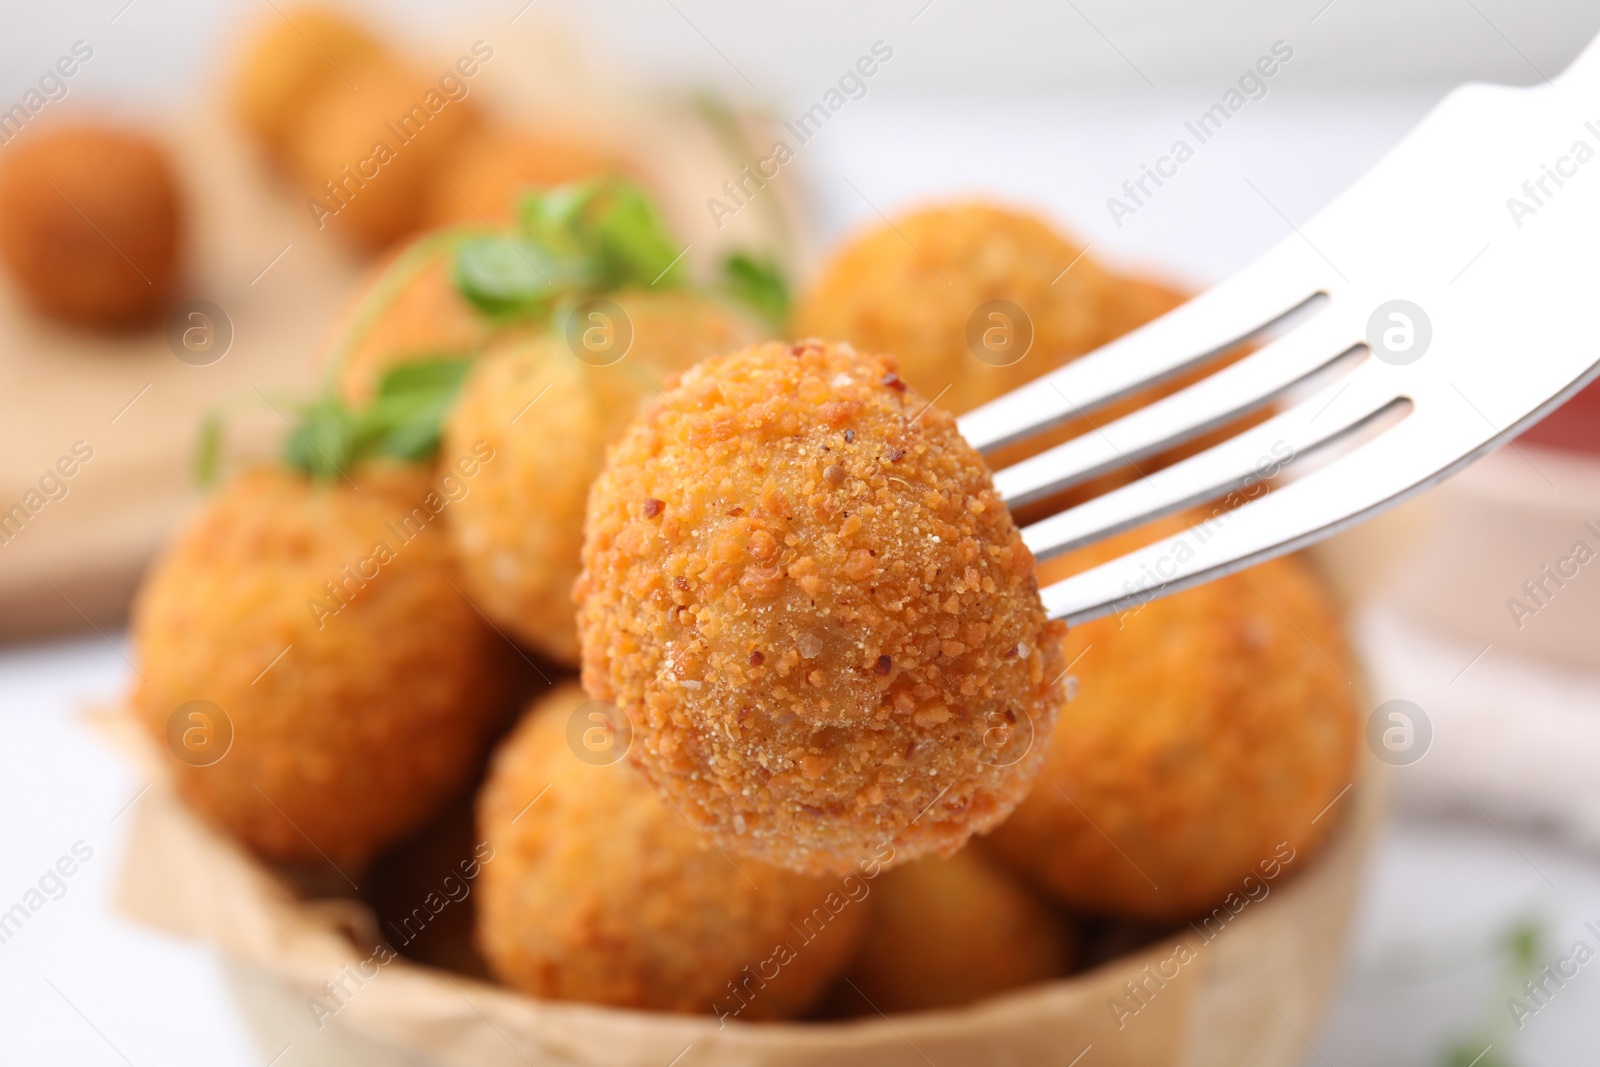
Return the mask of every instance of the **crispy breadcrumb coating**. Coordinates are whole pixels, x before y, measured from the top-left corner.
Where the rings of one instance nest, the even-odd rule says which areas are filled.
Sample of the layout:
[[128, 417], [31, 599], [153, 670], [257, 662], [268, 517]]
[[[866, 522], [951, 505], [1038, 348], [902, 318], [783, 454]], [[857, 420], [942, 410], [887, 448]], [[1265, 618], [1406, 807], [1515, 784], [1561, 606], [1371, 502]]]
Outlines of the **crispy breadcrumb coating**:
[[610, 365], [593, 365], [576, 357], [559, 323], [552, 331], [500, 345], [487, 354], [467, 382], [446, 426], [446, 454], [455, 454], [481, 440], [490, 443], [499, 458], [478, 477], [473, 493], [454, 508], [451, 527], [474, 599], [497, 624], [540, 653], [562, 664], [577, 665], [578, 649], [572, 586], [578, 573], [584, 510], [589, 487], [601, 468], [607, 446], [620, 435], [646, 398], [653, 399], [675, 374], [704, 359], [747, 344], [759, 335], [754, 327], [718, 304], [690, 293], [629, 290], [607, 298], [626, 315], [634, 338], [624, 357]]
[[[1077, 694], [1064, 710], [1040, 780], [1022, 806], [986, 843], [1070, 907], [1110, 915], [1159, 920], [1184, 919], [1217, 904], [1276, 854], [1282, 841], [1294, 855], [1291, 872], [1306, 865], [1349, 809], [1349, 797], [1334, 803], [1355, 778], [1358, 747], [1357, 671], [1330, 594], [1302, 558], [1290, 555], [1132, 610], [1075, 627], [1065, 640], [1065, 655], [1076, 662]], [[1149, 542], [1153, 530], [1170, 537], [1201, 516], [1197, 513], [1124, 535], [1041, 566], [1040, 582], [1045, 584]]]
[[132, 629], [140, 672], [131, 703], [166, 754], [170, 716], [189, 700], [211, 701], [233, 725], [233, 745], [219, 761], [203, 767], [169, 758], [180, 791], [188, 802], [265, 858], [314, 866], [328, 859], [347, 872], [428, 819], [473, 773], [490, 732], [504, 720], [508, 683], [504, 645], [457, 590], [461, 580], [438, 516], [428, 519], [430, 488], [425, 472], [375, 464], [350, 472], [360, 491], [343, 482], [323, 486], [273, 466], [242, 475], [211, 500], [149, 573], [134, 606]]
[[[804, 295], [795, 313], [798, 331], [848, 341], [862, 349], [895, 352], [904, 379], [958, 415], [1056, 369], [1180, 305], [1187, 298], [1180, 290], [1150, 279], [1111, 274], [1047, 222], [1034, 216], [980, 202], [962, 202], [918, 211], [860, 235], [843, 247]], [[1208, 364], [1002, 449], [987, 457], [996, 471], [1144, 406], [1214, 371], [1218, 364]], [[1131, 480], [1137, 473], [1128, 467], [1113, 470], [1018, 517], [1025, 523]], [[1025, 331], [1010, 311], [982, 310], [990, 301], [1005, 301], [1024, 311], [1033, 336], [1030, 349], [1018, 362], [999, 366], [1010, 357], [984, 338], [1015, 339]], [[1140, 462], [1146, 472], [1215, 442], [1215, 436]]]
[[684, 1013], [715, 1013], [745, 1020], [789, 1018], [806, 1010], [851, 959], [868, 917], [869, 889], [860, 873], [841, 880], [812, 878], [714, 850], [627, 761], [593, 762], [581, 758], [568, 739], [572, 715], [583, 716], [588, 697], [569, 682], [536, 705], [497, 751], [478, 805], [479, 835], [493, 851], [481, 874], [476, 940], [495, 974], [509, 985], [533, 996]]
[[[1110, 277], [1082, 250], [1035, 216], [981, 203], [961, 203], [917, 211], [855, 237], [837, 253], [795, 309], [796, 332], [847, 341], [862, 350], [892, 352], [900, 359], [902, 377], [925, 396], [939, 396], [941, 407], [959, 415], [1111, 340], [1115, 300], [1109, 295]], [[980, 359], [969, 336], [974, 314], [985, 303], [1004, 300], [1016, 305], [1031, 321], [1032, 343], [1026, 354], [1010, 365], [994, 365], [1012, 357], [1000, 351]], [[1005, 321], [982, 316], [978, 336]]]
[[633, 754], [648, 775], [717, 845], [806, 873], [848, 870], [885, 842], [901, 860], [956, 850], [972, 834], [995, 826], [1017, 804], [1041, 762], [1060, 699], [1060, 627], [1045, 620], [1028, 552], [977, 454], [960, 437], [953, 417], [904, 385], [893, 358], [814, 342], [760, 345], [701, 364], [643, 414], [614, 447], [590, 494], [582, 575], [577, 584], [585, 689], [628, 710], [640, 734]]

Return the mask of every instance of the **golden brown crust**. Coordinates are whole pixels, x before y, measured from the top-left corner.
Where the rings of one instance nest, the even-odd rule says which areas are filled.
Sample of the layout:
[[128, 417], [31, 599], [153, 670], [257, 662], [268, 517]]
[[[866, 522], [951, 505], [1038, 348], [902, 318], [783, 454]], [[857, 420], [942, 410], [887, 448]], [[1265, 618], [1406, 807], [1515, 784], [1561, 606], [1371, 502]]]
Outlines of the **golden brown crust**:
[[120, 326], [138, 323], [159, 312], [170, 297], [181, 270], [184, 204], [166, 151], [153, 140], [128, 131], [100, 125], [80, 125], [37, 131], [7, 149], [0, 175], [0, 249], [16, 285], [42, 311], [65, 320], [97, 326]]
[[447, 424], [446, 450], [455, 453], [482, 439], [494, 447], [498, 457], [455, 510], [451, 527], [474, 598], [498, 624], [546, 657], [576, 666], [578, 651], [572, 587], [578, 573], [584, 509], [589, 487], [602, 467], [606, 446], [618, 437], [646, 398], [654, 398], [675, 374], [704, 359], [747, 343], [758, 335], [751, 326], [713, 302], [691, 294], [629, 290], [608, 298], [628, 316], [633, 333], [633, 344], [619, 362], [601, 367], [577, 359], [564, 336], [549, 332], [497, 346], [473, 372]]
[[498, 334], [512, 329], [478, 310], [461, 294], [454, 281], [455, 249], [438, 235], [426, 235], [400, 249], [372, 268], [333, 336], [349, 350], [332, 353], [338, 363], [331, 368], [339, 395], [348, 403], [360, 405], [369, 401], [384, 373], [398, 364], [429, 358], [478, 355]]
[[[987, 839], [994, 849], [1069, 906], [1106, 914], [1166, 920], [1188, 917], [1214, 905], [1275, 857], [1282, 841], [1296, 854], [1289, 871], [1301, 870], [1339, 822], [1349, 800], [1328, 807], [1354, 779], [1359, 731], [1355, 666], [1329, 595], [1302, 558], [1285, 557], [1130, 611], [1075, 627], [1064, 643], [1069, 661], [1077, 657], [1078, 694], [1065, 708], [1039, 784], [1009, 821]], [[1041, 566], [1042, 584], [1114, 557], [1151, 538], [1145, 529]], [[1199, 516], [1168, 519], [1158, 530], [1169, 537]]]
[[889, 871], [872, 884], [872, 916], [861, 947], [847, 974], [869, 1011], [904, 1012], [958, 1006], [1065, 974], [1070, 969], [1071, 941], [1066, 925], [1027, 888], [1004, 870], [968, 848], [946, 859], [927, 858]]
[[417, 72], [396, 68], [388, 63], [373, 63], [348, 71], [359, 90], [342, 81], [330, 85], [309, 106], [289, 145], [290, 166], [308, 198], [323, 206], [314, 212], [318, 225], [364, 248], [378, 249], [420, 226], [434, 174], [479, 118], [472, 99], [446, 100], [435, 81]]
[[[452, 584], [460, 585], [439, 516], [421, 524], [412, 509], [428, 514], [429, 484], [419, 472], [373, 466], [352, 473], [360, 492], [343, 483], [321, 486], [274, 467], [245, 474], [213, 498], [150, 572], [135, 604], [132, 627], [141, 677], [132, 696], [138, 714], [166, 755], [168, 719], [181, 704], [197, 698], [215, 703], [234, 725], [233, 747], [210, 767], [167, 759], [188, 802], [268, 859], [315, 864], [325, 855], [347, 870], [428, 818], [439, 804], [464, 785], [503, 709], [506, 681], [501, 642]], [[336, 599], [323, 583], [342, 587]]]
[[[1096, 314], [1105, 333], [1095, 345], [1111, 341], [1184, 303], [1187, 298], [1182, 292], [1152, 280], [1119, 276], [1106, 279], [1097, 294]], [[1190, 372], [1074, 419], [988, 454], [987, 458], [992, 468], [998, 471], [1067, 440], [1089, 432], [1200, 379], [1209, 368], [1199, 372]], [[1054, 496], [1016, 510], [1016, 518], [1022, 526], [1135, 480], [1141, 470], [1147, 473], [1167, 464], [1177, 452], [1142, 459], [1137, 472], [1132, 466], [1119, 467]], [[1053, 368], [1037, 365], [1034, 373], [1042, 373]]]
[[1043, 618], [1029, 554], [976, 453], [959, 437], [954, 418], [904, 386], [891, 357], [811, 342], [758, 346], [701, 364], [643, 414], [613, 448], [590, 494], [582, 575], [577, 585], [585, 689], [627, 709], [640, 733], [633, 757], [693, 822], [722, 847], [806, 872], [845, 871], [887, 842], [901, 860], [954, 849], [1006, 817], [1041, 762], [1059, 702], [1059, 628]]
[[249, 42], [236, 69], [232, 92], [234, 107], [240, 119], [268, 151], [274, 162], [282, 163], [286, 147], [316, 100], [335, 83], [342, 84], [349, 70], [393, 61], [388, 52], [364, 27], [336, 11], [316, 5], [299, 5], [267, 14]]
[[426, 212], [430, 226], [491, 223], [502, 226], [514, 222], [518, 196], [524, 189], [545, 187], [632, 170], [612, 150], [575, 132], [552, 129], [510, 129], [490, 125], [464, 138], [435, 178]]
[[478, 805], [480, 836], [494, 850], [481, 875], [477, 941], [498, 978], [532, 996], [686, 1013], [723, 1013], [745, 1020], [789, 1018], [805, 1010], [848, 962], [859, 942], [870, 904], [864, 879], [814, 879], [716, 851], [625, 760], [595, 764], [579, 758], [569, 744], [569, 722], [589, 701], [578, 685], [566, 684], [537, 704], [498, 750]]
[[[943, 408], [960, 415], [1111, 339], [1113, 314], [1107, 274], [1081, 249], [1034, 216], [974, 201], [924, 209], [857, 236], [837, 253], [796, 308], [796, 332], [848, 341], [863, 350], [894, 352], [906, 380], [926, 396], [939, 396]], [[1021, 307], [1033, 324], [1033, 346], [1014, 364], [998, 366], [976, 355], [968, 341], [969, 323], [982, 304], [1001, 299]]]
[[[862, 349], [895, 352], [905, 378], [926, 395], [940, 395], [940, 405], [959, 415], [1109, 342], [1186, 301], [1183, 292], [1155, 280], [1111, 274], [1039, 217], [980, 202], [960, 202], [921, 210], [858, 236], [837, 253], [799, 304], [795, 317], [800, 332], [847, 340]], [[990, 454], [991, 468], [1000, 469], [1152, 402], [1217, 369], [1209, 365]], [[993, 366], [998, 354], [969, 337], [974, 315], [983, 303], [1005, 300], [1024, 310], [1034, 330], [1032, 349], [1015, 365]], [[1134, 471], [1123, 467], [1018, 515], [1025, 523], [1132, 480]], [[1214, 436], [1140, 464], [1147, 471], [1216, 442]], [[980, 316], [980, 325], [1003, 321]]]

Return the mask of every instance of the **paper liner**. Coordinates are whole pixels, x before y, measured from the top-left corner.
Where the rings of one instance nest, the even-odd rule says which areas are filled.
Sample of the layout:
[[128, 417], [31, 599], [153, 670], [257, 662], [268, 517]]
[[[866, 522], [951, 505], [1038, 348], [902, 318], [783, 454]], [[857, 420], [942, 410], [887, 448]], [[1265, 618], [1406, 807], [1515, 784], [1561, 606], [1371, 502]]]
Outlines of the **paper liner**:
[[[116, 895], [119, 908], [136, 920], [212, 944], [226, 956], [236, 988], [247, 993], [243, 1009], [274, 1054], [295, 1034], [316, 1035], [332, 1063], [361, 1062], [359, 1049], [390, 1063], [402, 1053], [419, 1064], [483, 1067], [607, 1064], [631, 1067], [832, 1064], [842, 1065], [1071, 1064], [1082, 1054], [1084, 1067], [1265, 1067], [1299, 1062], [1317, 1029], [1339, 973], [1354, 896], [1381, 805], [1373, 775], [1340, 799], [1346, 823], [1323, 853], [1273, 884], [1265, 899], [1248, 905], [1214, 934], [1198, 926], [1082, 973], [960, 1009], [837, 1022], [758, 1024], [535, 1000], [478, 979], [395, 958], [345, 997], [337, 1013], [319, 1020], [309, 1004], [372, 953], [378, 925], [370, 910], [355, 900], [302, 901], [283, 878], [198, 818], [172, 793], [153, 748], [125, 713], [109, 713], [101, 723], [152, 775], [153, 783], [129, 813], [133, 822]], [[1128, 996], [1127, 982], [1143, 985], [1143, 1005]], [[1193, 957], [1179, 966], [1169, 962], [1182, 947]], [[1179, 972], [1159, 985], [1147, 974]]]

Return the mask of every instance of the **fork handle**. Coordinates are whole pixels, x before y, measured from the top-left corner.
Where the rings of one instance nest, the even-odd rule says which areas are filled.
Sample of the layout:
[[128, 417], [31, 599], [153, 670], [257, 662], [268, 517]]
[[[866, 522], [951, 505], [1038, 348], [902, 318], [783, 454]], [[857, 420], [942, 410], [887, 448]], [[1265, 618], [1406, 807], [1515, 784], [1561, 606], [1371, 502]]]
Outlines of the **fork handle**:
[[1558, 82], [1564, 86], [1569, 86], [1579, 90], [1593, 90], [1600, 96], [1600, 36], [1596, 36], [1558, 77]]

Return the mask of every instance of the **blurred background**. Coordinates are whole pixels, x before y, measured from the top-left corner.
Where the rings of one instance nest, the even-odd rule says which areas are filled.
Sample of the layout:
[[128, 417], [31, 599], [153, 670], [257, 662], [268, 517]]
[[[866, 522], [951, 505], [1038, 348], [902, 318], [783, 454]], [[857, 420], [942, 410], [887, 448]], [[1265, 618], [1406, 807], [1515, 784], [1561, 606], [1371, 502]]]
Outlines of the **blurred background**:
[[[802, 272], [847, 234], [924, 202], [977, 193], [1044, 213], [1104, 259], [1197, 288], [1228, 275], [1285, 237], [1373, 164], [1451, 88], [1468, 80], [1532, 86], [1556, 75], [1600, 29], [1600, 7], [1555, 0], [1268, 0], [1015, 3], [1001, 9], [967, 0], [761, 6], [710, 0], [539, 0], [451, 4], [394, 0], [344, 5], [420, 55], [453, 57], [479, 38], [496, 44], [495, 70], [537, 79], [546, 68], [583, 68], [617, 92], [688, 101], [700, 90], [776, 124], [802, 114], [878, 41], [893, 58], [802, 150], [780, 182], [805, 230], [796, 254]], [[1424, 717], [1422, 750], [1385, 769], [1395, 803], [1369, 872], [1347, 957], [1342, 992], [1323, 1030], [1303, 1035], [1305, 1064], [1564, 1064], [1592, 1058], [1600, 978], [1585, 971], [1520, 1028], [1506, 1008], [1523, 977], [1566, 953], [1600, 917], [1600, 624], [1600, 569], [1585, 568], [1538, 617], [1519, 623], [1506, 602], [1582, 538], [1599, 546], [1600, 435], [1593, 407], [1566, 416], [1570, 433], [1520, 442], [1424, 500], [1329, 547], [1323, 559], [1343, 580], [1377, 708], [1399, 699]], [[262, 1065], [272, 1056], [223, 985], [214, 951], [127, 923], [108, 901], [127, 811], [142, 785], [82, 720], [83, 707], [116, 698], [129, 678], [121, 615], [139, 569], [188, 504], [186, 453], [209, 386], [156, 387], [159, 378], [93, 339], [28, 321], [11, 293], [0, 294], [0, 499], [9, 505], [74, 439], [92, 440], [97, 458], [28, 536], [0, 549], [0, 676], [0, 902], [17, 898], [72, 841], [94, 850], [65, 897], [0, 948], [0, 1062]], [[93, 52], [39, 119], [103, 111], [155, 129], [179, 146], [188, 182], [234, 182], [237, 149], [215, 145], [217, 96], [247, 26], [275, 14], [270, 3], [118, 0], [70, 5], [16, 0], [0, 40], [0, 109], [22, 99], [77, 41]], [[248, 382], [299, 385], [366, 260], [313, 230], [290, 198], [265, 220], [251, 203], [222, 194], [206, 200], [207, 219], [246, 236], [203, 252], [187, 295], [216, 300], [232, 318], [232, 365]], [[1255, 98], [1150, 201], [1120, 218], [1107, 203], [1278, 43], [1293, 53]], [[716, 182], [682, 181], [669, 213], [703, 229]], [[298, 1047], [272, 1063], [320, 1062]]]

